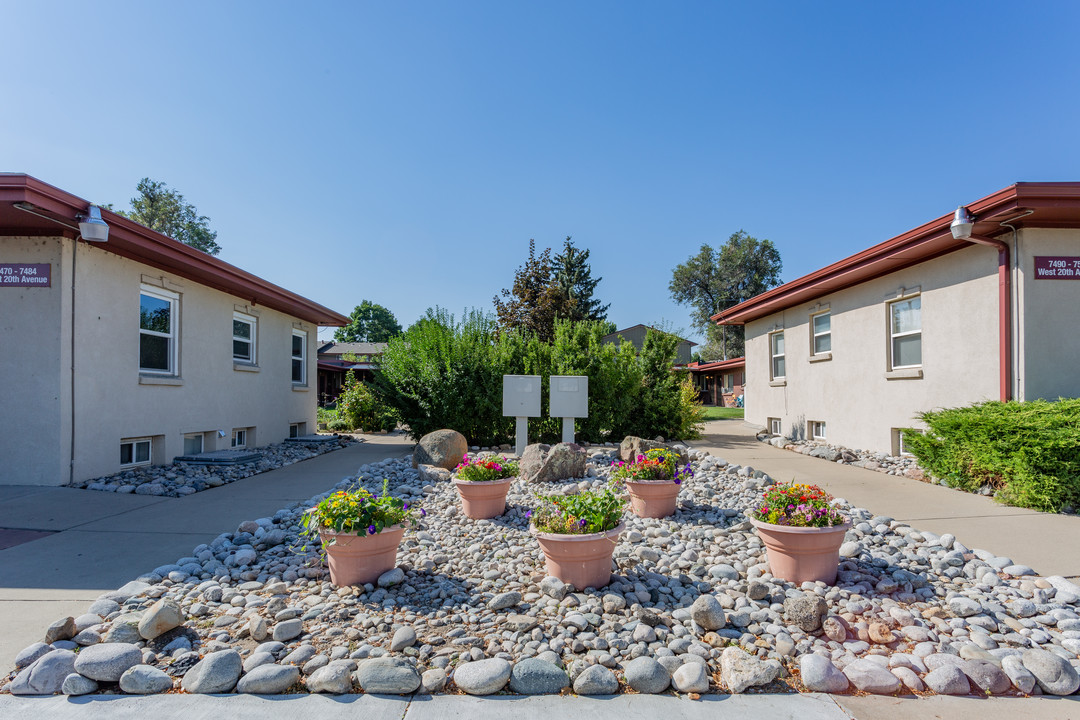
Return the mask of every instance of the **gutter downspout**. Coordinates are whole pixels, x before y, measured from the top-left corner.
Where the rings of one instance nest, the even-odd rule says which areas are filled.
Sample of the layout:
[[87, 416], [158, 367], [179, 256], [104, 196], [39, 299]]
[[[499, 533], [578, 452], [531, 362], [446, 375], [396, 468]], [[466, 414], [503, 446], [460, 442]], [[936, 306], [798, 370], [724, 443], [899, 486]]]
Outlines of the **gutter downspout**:
[[1006, 242], [988, 237], [971, 235], [964, 239], [980, 244], [998, 248], [998, 269], [999, 339], [1000, 395], [1001, 402], [1009, 402], [1012, 398], [1012, 289], [1010, 259], [1010, 247]]

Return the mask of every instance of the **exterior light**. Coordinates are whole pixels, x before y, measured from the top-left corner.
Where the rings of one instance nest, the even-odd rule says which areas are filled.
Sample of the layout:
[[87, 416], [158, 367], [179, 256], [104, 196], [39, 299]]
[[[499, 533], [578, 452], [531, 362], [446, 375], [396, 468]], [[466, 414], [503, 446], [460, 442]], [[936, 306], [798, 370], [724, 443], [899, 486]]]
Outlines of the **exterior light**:
[[80, 233], [84, 240], [92, 242], [107, 242], [109, 233], [109, 226], [102, 220], [100, 209], [97, 205], [89, 205], [87, 215], [82, 215], [78, 216]]
[[954, 219], [951, 224], [950, 227], [954, 239], [968, 239], [972, 234], [974, 226], [974, 219], [968, 211], [966, 207], [960, 206], [955, 212]]

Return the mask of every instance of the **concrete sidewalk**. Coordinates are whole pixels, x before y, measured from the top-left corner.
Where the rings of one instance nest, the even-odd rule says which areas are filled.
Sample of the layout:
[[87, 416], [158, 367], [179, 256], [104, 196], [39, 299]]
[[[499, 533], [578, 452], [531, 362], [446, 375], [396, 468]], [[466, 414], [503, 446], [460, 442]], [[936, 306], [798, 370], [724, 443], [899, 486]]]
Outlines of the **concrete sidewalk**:
[[0, 551], [0, 668], [13, 668], [15, 655], [27, 645], [40, 640], [45, 628], [54, 621], [68, 615], [79, 616], [102, 592], [113, 590], [141, 574], [190, 554], [194, 547], [238, 526], [242, 521], [271, 515], [280, 509], [325, 491], [366, 463], [406, 455], [414, 443], [403, 435], [366, 435], [365, 442], [179, 499], [131, 495], [58, 487], [0, 486], [0, 528], [54, 532], [45, 536]]
[[909, 523], [912, 527], [940, 534], [949, 532], [967, 547], [984, 549], [1030, 567], [1043, 575], [1060, 575], [1071, 578], [1080, 577], [1080, 517], [1045, 513], [998, 504], [989, 498], [919, 481], [827, 461], [774, 447], [756, 440], [754, 427], [739, 420], [718, 420], [707, 423], [702, 439], [690, 443], [730, 462], [763, 471], [781, 483], [795, 480], [819, 485], [832, 494], [876, 513]]

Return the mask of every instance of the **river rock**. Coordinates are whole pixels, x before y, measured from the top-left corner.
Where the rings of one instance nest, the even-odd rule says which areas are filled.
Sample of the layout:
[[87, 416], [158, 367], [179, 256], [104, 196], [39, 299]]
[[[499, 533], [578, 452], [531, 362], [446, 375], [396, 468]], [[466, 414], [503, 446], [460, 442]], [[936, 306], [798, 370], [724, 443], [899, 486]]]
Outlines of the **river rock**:
[[808, 653], [799, 658], [801, 679], [805, 687], [812, 692], [839, 693], [847, 690], [849, 683], [847, 678], [828, 658], [812, 653]]
[[677, 691], [684, 693], [707, 693], [709, 689], [709, 674], [704, 663], [699, 662], [685, 662], [675, 669], [672, 675], [671, 683]]
[[706, 594], [698, 597], [693, 603], [690, 610], [692, 620], [706, 630], [714, 631], [723, 628], [726, 623], [726, 616], [723, 608], [715, 596], [710, 594]]
[[899, 678], [883, 666], [866, 659], [861, 659], [846, 665], [843, 669], [843, 673], [851, 683], [859, 690], [874, 694], [893, 694], [902, 686]]
[[925, 685], [939, 695], [967, 695], [970, 691], [970, 684], [967, 677], [958, 665], [944, 665], [928, 673], [923, 679]]
[[987, 693], [994, 695], [999, 695], [1011, 690], [1012, 683], [1006, 673], [999, 667], [993, 663], [982, 660], [968, 660], [959, 666], [975, 686]]
[[573, 686], [574, 692], [579, 695], [612, 695], [617, 693], [619, 689], [619, 683], [614, 673], [609, 669], [601, 665], [592, 665], [583, 670], [574, 681]]
[[71, 696], [79, 696], [92, 693], [98, 691], [98, 683], [91, 679], [83, 676], [77, 673], [70, 673], [64, 680], [62, 684], [61, 691], [64, 695]]
[[721, 678], [731, 693], [737, 694], [743, 692], [748, 688], [767, 684], [776, 679], [780, 673], [781, 667], [776, 660], [761, 660], [737, 647], [732, 646], [724, 649], [721, 658]]
[[453, 679], [458, 688], [471, 695], [489, 695], [502, 690], [510, 679], [512, 669], [509, 662], [501, 658], [490, 658], [467, 663], [456, 668], [454, 674]]
[[173, 678], [161, 670], [153, 666], [144, 664], [139, 664], [131, 667], [122, 674], [119, 680], [120, 687], [125, 693], [143, 695], [161, 693], [173, 689]]
[[823, 599], [815, 595], [804, 594], [800, 596], [786, 598], [784, 602], [784, 612], [788, 622], [797, 626], [805, 632], [810, 633], [814, 632], [821, 628], [822, 621], [828, 613], [828, 607]]
[[94, 680], [102, 682], [117, 682], [126, 670], [134, 666], [142, 663], [142, 651], [134, 645], [123, 643], [110, 643], [89, 646], [79, 652], [74, 663], [74, 668], [77, 673]]
[[242, 658], [236, 650], [224, 650], [208, 654], [195, 664], [184, 676], [181, 684], [183, 689], [189, 693], [202, 694], [210, 694], [230, 692], [236, 685], [242, 671]]
[[13, 695], [50, 695], [60, 693], [64, 682], [68, 675], [74, 673], [75, 653], [68, 650], [54, 650], [44, 655], [17, 674], [8, 687]]
[[461, 462], [468, 449], [466, 438], [459, 432], [448, 429], [442, 429], [427, 434], [422, 437], [413, 454], [412, 463], [413, 469], [422, 464], [435, 466], [451, 471]]
[[1080, 677], [1077, 672], [1068, 661], [1058, 655], [1042, 649], [1029, 649], [1024, 652], [1021, 659], [1025, 668], [1032, 673], [1043, 692], [1052, 695], [1069, 695], [1077, 691], [1080, 686]]
[[45, 635], [45, 643], [51, 644], [59, 640], [68, 640], [74, 637], [77, 631], [74, 617], [68, 617], [53, 622], [47, 629]]
[[416, 668], [403, 658], [393, 657], [381, 657], [361, 661], [355, 673], [356, 682], [365, 693], [403, 695], [412, 693], [420, 687], [422, 679]]
[[668, 670], [656, 660], [647, 656], [640, 656], [627, 663], [624, 668], [624, 677], [628, 685], [636, 691], [645, 694], [654, 694], [664, 692], [670, 684], [671, 676]]
[[138, 624], [139, 635], [146, 640], [152, 640], [164, 633], [183, 624], [184, 620], [183, 612], [175, 601], [163, 598], [154, 603], [146, 612]]
[[527, 658], [515, 664], [512, 669], [509, 684], [510, 690], [518, 694], [527, 695], [557, 694], [570, 685], [566, 671], [552, 664], [536, 658]]
[[542, 444], [533, 444], [526, 447], [520, 462], [520, 475], [529, 483], [554, 481], [581, 477], [585, 475], [587, 456], [585, 449], [574, 443], [559, 443], [553, 446]]
[[313, 693], [345, 694], [352, 691], [352, 674], [348, 665], [340, 662], [334, 662], [318, 669], [305, 680], [305, 684], [308, 690]]

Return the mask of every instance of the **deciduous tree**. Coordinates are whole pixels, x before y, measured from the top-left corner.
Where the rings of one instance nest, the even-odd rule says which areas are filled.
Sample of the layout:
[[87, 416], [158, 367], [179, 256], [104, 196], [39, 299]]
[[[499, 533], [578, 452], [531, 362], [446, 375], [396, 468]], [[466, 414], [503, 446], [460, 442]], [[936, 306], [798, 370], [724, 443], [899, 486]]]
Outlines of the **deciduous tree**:
[[131, 210], [116, 212], [147, 227], [209, 254], [216, 255], [222, 250], [216, 241], [217, 233], [209, 229], [209, 218], [198, 214], [197, 209], [185, 200], [184, 196], [164, 183], [144, 177], [137, 186], [138, 195], [130, 200]]
[[350, 324], [337, 329], [334, 334], [334, 342], [385, 342], [403, 332], [393, 313], [383, 306], [364, 299], [361, 304], [355, 307], [350, 316]]

